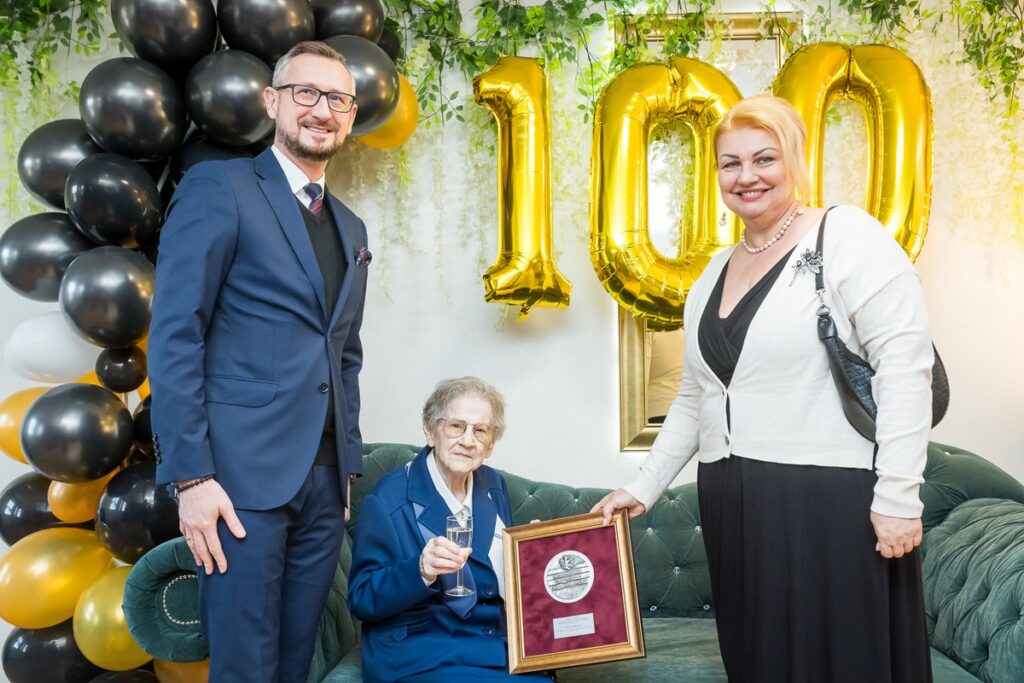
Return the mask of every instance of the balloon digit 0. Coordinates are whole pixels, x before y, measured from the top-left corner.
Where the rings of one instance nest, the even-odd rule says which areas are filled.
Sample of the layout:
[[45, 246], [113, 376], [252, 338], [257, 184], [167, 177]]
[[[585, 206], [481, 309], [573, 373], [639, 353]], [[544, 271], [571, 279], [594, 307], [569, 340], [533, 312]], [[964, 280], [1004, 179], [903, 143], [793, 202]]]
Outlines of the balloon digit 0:
[[870, 149], [868, 201], [865, 209], [879, 220], [912, 259], [916, 259], [923, 246], [930, 206], [932, 121], [929, 91], [917, 66], [903, 53], [893, 48], [877, 45], [848, 47], [837, 43], [820, 43], [800, 49], [789, 58], [775, 79], [774, 93], [790, 101], [800, 113], [808, 128], [807, 152], [812, 186], [811, 204], [820, 204], [822, 195], [825, 117], [829, 107], [835, 100], [845, 97], [860, 103], [865, 108]]
[[[735, 85], [719, 70], [695, 60], [675, 57], [667, 65], [639, 64], [622, 71], [605, 89], [596, 107], [591, 162], [591, 254], [594, 270], [610, 295], [623, 307], [635, 315], [646, 319], [649, 328], [667, 330], [681, 327], [685, 295], [713, 255], [738, 240], [739, 222], [727, 211], [717, 192], [712, 134], [716, 124], [741, 97]], [[647, 148], [651, 130], [660, 122], [679, 119], [692, 129], [695, 141], [696, 181], [694, 203], [697, 212], [691, 224], [684, 226], [686, 250], [678, 259], [660, 255], [650, 238], [647, 220]]]

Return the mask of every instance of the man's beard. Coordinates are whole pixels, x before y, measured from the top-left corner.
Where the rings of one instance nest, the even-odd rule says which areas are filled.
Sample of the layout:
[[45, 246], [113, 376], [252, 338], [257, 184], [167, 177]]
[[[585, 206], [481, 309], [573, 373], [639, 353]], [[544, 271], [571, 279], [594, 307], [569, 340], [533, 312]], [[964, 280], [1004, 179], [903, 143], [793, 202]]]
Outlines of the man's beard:
[[286, 148], [297, 157], [311, 161], [326, 161], [331, 159], [334, 155], [342, 146], [343, 142], [336, 142], [325, 147], [314, 147], [304, 144], [300, 139], [303, 122], [298, 121], [299, 127], [292, 136], [286, 131], [279, 129], [280, 138]]

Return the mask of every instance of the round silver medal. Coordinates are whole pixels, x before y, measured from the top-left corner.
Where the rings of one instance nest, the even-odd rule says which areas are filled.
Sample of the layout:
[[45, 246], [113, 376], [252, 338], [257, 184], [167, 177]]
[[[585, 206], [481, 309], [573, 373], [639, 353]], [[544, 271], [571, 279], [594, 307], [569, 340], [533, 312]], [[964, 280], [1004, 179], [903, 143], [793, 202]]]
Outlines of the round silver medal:
[[566, 550], [558, 553], [551, 558], [546, 567], [544, 575], [545, 588], [550, 596], [555, 600], [562, 603], [574, 603], [586, 596], [592, 588], [594, 580], [594, 571], [593, 564], [587, 556], [580, 552], [573, 550]]

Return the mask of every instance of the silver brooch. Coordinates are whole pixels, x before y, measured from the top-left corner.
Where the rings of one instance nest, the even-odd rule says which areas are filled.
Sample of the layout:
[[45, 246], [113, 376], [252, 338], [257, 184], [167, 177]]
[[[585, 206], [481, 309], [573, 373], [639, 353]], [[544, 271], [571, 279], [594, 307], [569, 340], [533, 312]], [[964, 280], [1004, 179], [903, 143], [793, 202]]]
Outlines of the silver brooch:
[[790, 286], [795, 282], [797, 276], [806, 270], [812, 273], [817, 274], [822, 271], [823, 258], [820, 252], [807, 249], [792, 266], [794, 271]]

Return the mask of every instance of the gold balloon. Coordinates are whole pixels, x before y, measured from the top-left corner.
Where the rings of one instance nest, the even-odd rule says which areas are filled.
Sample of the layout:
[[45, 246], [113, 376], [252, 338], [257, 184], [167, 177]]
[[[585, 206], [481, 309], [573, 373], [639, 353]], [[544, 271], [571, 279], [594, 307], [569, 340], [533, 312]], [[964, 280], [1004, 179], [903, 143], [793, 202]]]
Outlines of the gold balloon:
[[132, 638], [121, 607], [124, 594], [124, 584], [132, 567], [115, 567], [106, 572], [83, 592], [74, 611], [73, 631], [76, 643], [84, 656], [96, 665], [110, 670], [121, 671], [133, 669], [153, 659]]
[[473, 80], [475, 101], [492, 112], [498, 124], [498, 256], [484, 275], [486, 301], [521, 306], [520, 318], [525, 317], [534, 305], [564, 308], [569, 305], [571, 284], [558, 270], [552, 255], [553, 236], [547, 89], [545, 72], [536, 59], [506, 56]]
[[[693, 59], [674, 57], [665, 64], [637, 64], [621, 72], [605, 89], [596, 106], [591, 161], [590, 251], [594, 269], [608, 293], [625, 309], [646, 320], [650, 329], [668, 330], [680, 327], [686, 295], [713, 255], [738, 241], [740, 230], [739, 220], [727, 210], [718, 193], [712, 137], [715, 126], [742, 96], [728, 77], [713, 67]], [[681, 121], [693, 131], [696, 177], [693, 202], [696, 211], [692, 222], [684, 227], [684, 253], [672, 259], [660, 253], [651, 240], [648, 226], [647, 168], [648, 141], [655, 125], [671, 121]]]
[[48, 387], [34, 387], [21, 390], [12, 394], [0, 403], [0, 450], [12, 458], [23, 463], [27, 463], [20, 442], [20, 431], [23, 418], [32, 402], [48, 390]]
[[930, 94], [920, 71], [907, 55], [891, 47], [875, 45], [849, 47], [836, 43], [823, 42], [802, 48], [790, 57], [775, 79], [774, 93], [790, 101], [800, 113], [808, 128], [807, 154], [812, 188], [811, 204], [819, 205], [822, 199], [823, 159], [826, 113], [835, 100], [846, 98], [861, 103], [866, 113], [869, 159], [867, 205], [863, 208], [878, 219], [914, 261], [924, 245], [930, 208], [932, 121]]
[[85, 590], [110, 567], [112, 556], [100, 543], [95, 533], [87, 530], [70, 528], [53, 528], [32, 533], [14, 544], [0, 560], [0, 619], [22, 628], [37, 629], [55, 625], [70, 618], [75, 612], [76, 603]]
[[158, 659], [153, 660], [155, 674], [161, 683], [209, 683], [209, 659], [196, 662], [170, 662]]
[[399, 74], [400, 84], [398, 102], [395, 110], [384, 124], [369, 134], [359, 137], [360, 141], [371, 147], [382, 149], [388, 149], [400, 146], [409, 140], [417, 127], [419, 116], [419, 109], [415, 91], [408, 82], [403, 74]]
[[121, 469], [116, 469], [107, 475], [96, 480], [80, 483], [69, 483], [54, 481], [50, 483], [47, 496], [49, 505], [54, 516], [64, 522], [74, 524], [86, 522], [95, 518], [99, 501], [110, 479], [118, 473]]

